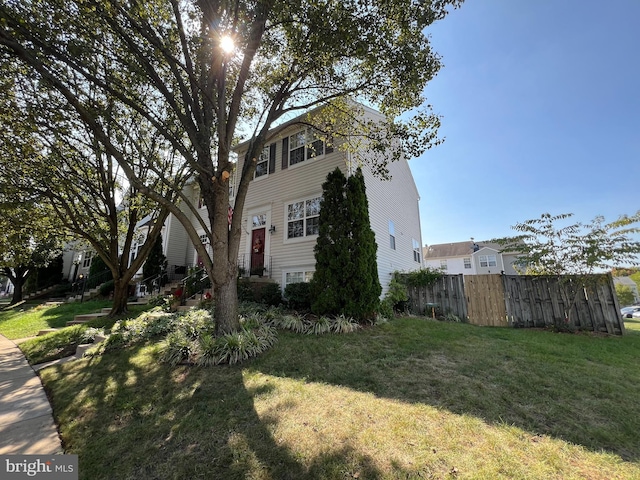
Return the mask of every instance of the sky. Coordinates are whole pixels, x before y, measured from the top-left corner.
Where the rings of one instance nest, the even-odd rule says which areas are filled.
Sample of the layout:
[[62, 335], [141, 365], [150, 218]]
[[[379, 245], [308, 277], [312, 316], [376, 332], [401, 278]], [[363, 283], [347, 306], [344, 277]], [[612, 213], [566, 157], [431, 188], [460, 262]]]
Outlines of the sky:
[[600, 214], [609, 222], [640, 209], [640, 0], [470, 0], [428, 29], [433, 49], [441, 55], [444, 66], [424, 90], [428, 101], [442, 118], [440, 134], [446, 141], [410, 163], [421, 198], [420, 205], [423, 245], [465, 241], [472, 237], [478, 241], [518, 234], [511, 226], [544, 214], [574, 213], [572, 220], [587, 223]]

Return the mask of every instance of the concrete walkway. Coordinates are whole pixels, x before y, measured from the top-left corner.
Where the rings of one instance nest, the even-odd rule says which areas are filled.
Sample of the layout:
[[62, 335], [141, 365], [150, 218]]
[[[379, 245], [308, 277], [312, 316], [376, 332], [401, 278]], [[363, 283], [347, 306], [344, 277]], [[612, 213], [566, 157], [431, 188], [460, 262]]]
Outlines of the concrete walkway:
[[38, 375], [26, 360], [23, 354], [14, 342], [0, 335], [0, 454], [50, 454], [63, 453], [61, 442], [53, 418], [52, 409]]

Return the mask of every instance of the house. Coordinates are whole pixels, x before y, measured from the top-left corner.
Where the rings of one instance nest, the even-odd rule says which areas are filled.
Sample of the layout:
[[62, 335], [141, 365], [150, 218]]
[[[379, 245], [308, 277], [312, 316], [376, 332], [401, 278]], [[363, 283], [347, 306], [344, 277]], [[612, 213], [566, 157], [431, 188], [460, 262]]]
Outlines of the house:
[[[283, 291], [288, 283], [309, 282], [315, 270], [314, 248], [318, 234], [318, 221], [322, 186], [328, 173], [339, 167], [347, 176], [357, 168], [355, 156], [341, 150], [338, 145], [328, 145], [300, 122], [299, 117], [273, 129], [267, 137], [268, 141], [257, 163], [255, 175], [249, 186], [243, 211], [232, 215], [242, 214], [242, 232], [238, 262], [241, 274], [279, 283]], [[407, 159], [388, 163], [391, 180], [383, 180], [373, 175], [366, 165], [362, 165], [369, 205], [370, 223], [376, 237], [378, 273], [384, 294], [394, 271], [411, 271], [422, 267], [422, 244], [419, 209], [419, 195]], [[162, 230], [163, 248], [170, 271], [196, 266], [202, 263], [184, 228], [174, 215], [169, 215]], [[184, 192], [198, 208], [198, 215], [206, 219], [206, 213], [196, 181], [187, 184]], [[246, 142], [235, 148], [240, 162], [235, 170], [242, 171], [242, 163], [247, 146]], [[230, 204], [234, 205], [238, 180], [235, 174], [230, 181]], [[365, 114], [374, 119], [383, 117], [373, 109], [363, 107]], [[189, 215], [194, 225], [199, 226], [199, 220], [183, 205], [182, 210]], [[83, 252], [84, 257], [73, 257], [83, 267], [88, 255]], [[204, 231], [201, 227], [199, 233], [204, 242], [208, 241]]]
[[640, 302], [640, 294], [638, 290], [638, 286], [633, 279], [627, 276], [628, 277], [613, 277], [614, 285], [623, 285], [629, 287], [634, 296], [634, 302]]
[[[309, 128], [301, 124], [298, 117], [270, 131], [267, 143], [257, 163], [255, 175], [249, 187], [243, 211], [232, 213], [242, 215], [242, 236], [238, 260], [241, 271], [245, 276], [268, 278], [280, 284], [283, 290], [290, 283], [309, 282], [315, 270], [314, 248], [318, 234], [318, 223], [322, 186], [328, 173], [339, 167], [347, 176], [357, 168], [353, 155], [342, 151], [338, 145], [328, 145]], [[374, 176], [364, 164], [363, 169], [369, 205], [370, 222], [377, 242], [378, 274], [384, 293], [394, 271], [408, 271], [422, 268], [421, 235], [419, 208], [419, 195], [407, 160], [401, 160], [389, 164], [390, 180], [386, 181]], [[242, 143], [235, 149], [240, 160], [236, 171], [242, 171], [242, 163], [248, 143]], [[187, 263], [197, 264], [199, 260], [191, 244], [187, 254]], [[381, 117], [378, 112], [365, 107], [364, 112], [373, 118]], [[232, 206], [237, 185], [237, 177], [231, 183]], [[194, 182], [188, 187], [194, 189], [192, 199], [198, 195], [197, 186]], [[168, 222], [176, 221], [170, 216]]]
[[462, 274], [467, 275], [490, 274], [501, 274], [515, 275], [519, 274], [514, 267], [517, 255], [513, 253], [502, 252], [500, 245], [489, 242], [475, 242], [472, 237], [471, 241], [430, 245], [423, 248], [425, 266], [441, 270], [447, 274]]

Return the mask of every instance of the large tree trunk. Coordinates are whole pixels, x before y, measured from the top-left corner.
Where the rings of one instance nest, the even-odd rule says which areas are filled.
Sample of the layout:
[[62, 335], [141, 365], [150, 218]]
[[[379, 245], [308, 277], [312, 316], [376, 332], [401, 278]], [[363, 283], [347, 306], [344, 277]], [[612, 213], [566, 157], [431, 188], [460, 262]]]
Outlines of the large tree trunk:
[[218, 336], [234, 332], [240, 330], [240, 325], [238, 313], [237, 280], [237, 276], [232, 276], [231, 280], [223, 284], [214, 287], [214, 293], [215, 307], [214, 311], [215, 325], [215, 335]]
[[14, 287], [14, 291], [10, 305], [13, 305], [23, 300], [23, 288], [30, 273], [32, 269], [25, 267], [20, 266], [12, 268], [13, 270], [9, 268], [5, 268], [5, 272], [6, 276], [10, 279]]
[[14, 288], [12, 299], [9, 305], [13, 305], [22, 301], [23, 299], [23, 288], [25, 281], [25, 277], [15, 277], [12, 281]]
[[122, 279], [114, 279], [114, 288], [113, 301], [112, 308], [109, 314], [110, 317], [121, 315], [128, 312], [127, 303], [129, 297], [128, 290], [129, 286], [129, 282]]

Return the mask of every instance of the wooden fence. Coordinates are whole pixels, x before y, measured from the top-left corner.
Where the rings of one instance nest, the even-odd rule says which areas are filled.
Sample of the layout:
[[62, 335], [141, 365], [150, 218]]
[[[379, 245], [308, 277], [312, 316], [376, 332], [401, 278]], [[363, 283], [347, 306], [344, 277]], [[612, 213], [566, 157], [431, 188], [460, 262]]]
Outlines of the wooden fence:
[[622, 335], [625, 330], [612, 278], [608, 275], [566, 276], [469, 275], [444, 275], [435, 283], [426, 287], [409, 287], [409, 293], [412, 312], [431, 316], [436, 306], [443, 314], [452, 313], [472, 324], [489, 326], [536, 327], [571, 327], [603, 333]]

